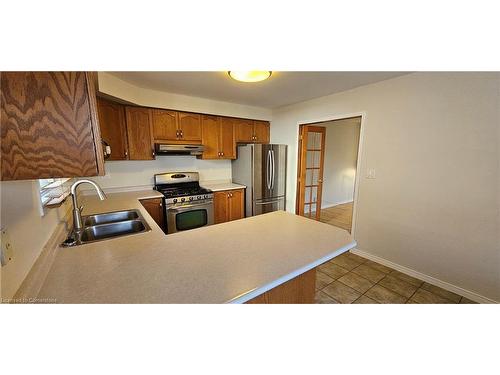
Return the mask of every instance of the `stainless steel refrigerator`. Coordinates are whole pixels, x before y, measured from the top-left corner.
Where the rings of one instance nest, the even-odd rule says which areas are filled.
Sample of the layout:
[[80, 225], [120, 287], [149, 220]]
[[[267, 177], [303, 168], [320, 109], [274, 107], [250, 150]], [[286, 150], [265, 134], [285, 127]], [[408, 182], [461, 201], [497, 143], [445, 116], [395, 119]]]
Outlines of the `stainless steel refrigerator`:
[[285, 210], [287, 147], [286, 145], [272, 144], [248, 144], [237, 146], [237, 159], [232, 161], [232, 178], [233, 182], [246, 185], [245, 216], [253, 216], [269, 212], [280, 210]]

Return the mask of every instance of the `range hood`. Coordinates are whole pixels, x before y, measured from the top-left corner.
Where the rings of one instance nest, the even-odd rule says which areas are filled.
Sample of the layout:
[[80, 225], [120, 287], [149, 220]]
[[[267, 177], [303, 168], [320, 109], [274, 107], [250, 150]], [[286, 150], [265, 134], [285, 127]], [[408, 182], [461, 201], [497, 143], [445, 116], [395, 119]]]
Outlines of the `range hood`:
[[155, 143], [155, 154], [158, 155], [201, 155], [204, 150], [204, 146], [197, 144], [187, 144], [183, 145], [179, 144], [171, 144]]

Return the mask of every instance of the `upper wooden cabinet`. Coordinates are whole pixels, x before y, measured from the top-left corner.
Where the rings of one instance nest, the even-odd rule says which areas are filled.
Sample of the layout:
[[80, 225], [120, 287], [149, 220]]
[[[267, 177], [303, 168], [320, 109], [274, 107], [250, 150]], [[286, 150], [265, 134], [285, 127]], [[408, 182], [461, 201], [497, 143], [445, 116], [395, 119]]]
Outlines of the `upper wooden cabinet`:
[[201, 137], [202, 133], [201, 128], [201, 114], [180, 112], [178, 113], [179, 123], [179, 140], [184, 141], [188, 141], [197, 143], [201, 142]]
[[251, 120], [243, 119], [235, 119], [235, 124], [236, 142], [243, 143], [269, 143], [270, 135], [270, 125], [268, 121]]
[[236, 134], [235, 138], [236, 142], [252, 143], [254, 141], [253, 138], [254, 133], [253, 126], [253, 120], [241, 119], [234, 119], [235, 125], [235, 134]]
[[15, 180], [66, 177], [79, 177], [104, 175], [104, 162], [100, 131], [98, 123], [93, 75], [87, 72], [0, 72], [1, 87], [0, 94], [1, 156], [1, 180]]
[[177, 141], [179, 132], [178, 127], [178, 113], [174, 111], [157, 109], [153, 109], [153, 137], [155, 141]]
[[130, 160], [150, 160], [154, 159], [154, 152], [151, 135], [152, 121], [152, 109], [141, 107], [134, 107], [126, 106], [126, 121], [129, 155]]
[[233, 119], [208, 115], [202, 115], [202, 144], [206, 147], [201, 157], [203, 159], [236, 159], [236, 150], [234, 138], [234, 128]]
[[167, 141], [173, 143], [201, 143], [201, 114], [181, 112], [158, 109], [153, 109], [153, 138], [155, 142]]
[[107, 160], [128, 160], [128, 151], [127, 136], [125, 116], [125, 106], [120, 104], [99, 98], [97, 98], [99, 122], [102, 139], [111, 147], [111, 153]]
[[267, 121], [262, 121], [254, 120], [253, 122], [254, 128], [253, 126], [254, 132], [254, 138], [253, 142], [258, 143], [264, 143], [266, 144], [270, 142], [270, 123]]

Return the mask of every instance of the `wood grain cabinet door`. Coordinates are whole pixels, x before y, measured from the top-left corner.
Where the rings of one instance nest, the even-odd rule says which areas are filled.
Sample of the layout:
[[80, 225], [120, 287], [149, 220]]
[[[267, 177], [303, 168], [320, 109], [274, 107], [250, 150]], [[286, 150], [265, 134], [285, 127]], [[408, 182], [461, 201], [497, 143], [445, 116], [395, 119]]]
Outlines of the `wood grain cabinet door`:
[[153, 109], [152, 115], [153, 119], [153, 137], [155, 141], [176, 141], [179, 139], [178, 122], [178, 113], [174, 111], [158, 109]]
[[228, 203], [229, 197], [227, 191], [219, 191], [214, 193], [214, 223], [216, 224], [226, 222], [229, 220], [229, 208]]
[[179, 112], [179, 122], [180, 140], [185, 141], [189, 141], [197, 143], [201, 142], [201, 137], [202, 133], [201, 126], [201, 114], [191, 113]]
[[243, 142], [252, 143], [253, 141], [253, 137], [254, 133], [253, 128], [253, 120], [239, 119], [234, 119], [235, 123], [235, 138], [236, 142]]
[[245, 217], [244, 193], [244, 189], [233, 190], [227, 191], [229, 198], [229, 221], [241, 219]]
[[219, 159], [220, 155], [219, 142], [220, 118], [216, 116], [202, 115], [202, 143], [205, 148], [201, 157], [203, 159]]
[[63, 177], [78, 177], [104, 175], [104, 159], [98, 122], [93, 74], [86, 72], [0, 72], [1, 88], [0, 92], [1, 168], [1, 180], [16, 180]]
[[102, 139], [111, 147], [111, 154], [107, 160], [124, 160], [128, 159], [128, 150], [125, 117], [125, 106], [99, 98], [97, 98], [99, 122]]
[[222, 118], [220, 123], [219, 140], [219, 149], [221, 153], [220, 158], [227, 159], [236, 159], [236, 146], [234, 130], [234, 120], [230, 118]]
[[257, 143], [261, 143], [268, 144], [270, 140], [270, 123], [266, 121], [260, 121], [254, 120], [254, 142]]
[[162, 198], [153, 198], [149, 199], [145, 199], [140, 201], [150, 215], [162, 230], [165, 230], [164, 221], [164, 217], [163, 202]]
[[150, 108], [136, 107], [132, 107], [126, 106], [126, 120], [129, 151], [129, 160], [154, 160], [154, 154], [151, 135], [152, 112]]

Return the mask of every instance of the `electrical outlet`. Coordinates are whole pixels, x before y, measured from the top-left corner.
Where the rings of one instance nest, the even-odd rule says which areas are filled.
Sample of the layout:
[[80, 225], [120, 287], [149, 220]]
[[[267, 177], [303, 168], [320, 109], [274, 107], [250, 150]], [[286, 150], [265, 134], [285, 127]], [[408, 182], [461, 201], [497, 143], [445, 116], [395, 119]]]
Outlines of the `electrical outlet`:
[[13, 257], [13, 247], [9, 237], [6, 229], [2, 228], [0, 232], [1, 236], [0, 243], [1, 243], [0, 254], [0, 262], [1, 266], [5, 266]]

